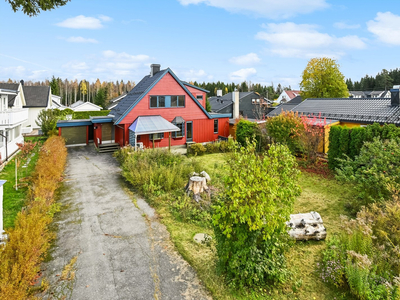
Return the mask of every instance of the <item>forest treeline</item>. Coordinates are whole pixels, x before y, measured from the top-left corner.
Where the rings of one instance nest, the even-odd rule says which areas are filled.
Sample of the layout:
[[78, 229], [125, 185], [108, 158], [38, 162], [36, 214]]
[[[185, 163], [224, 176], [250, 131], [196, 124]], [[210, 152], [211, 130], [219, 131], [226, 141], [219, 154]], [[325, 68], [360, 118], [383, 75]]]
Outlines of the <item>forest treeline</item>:
[[400, 68], [393, 69], [389, 70], [384, 69], [374, 77], [367, 75], [363, 77], [360, 81], [352, 81], [350, 77], [346, 81], [347, 86], [349, 91], [372, 91], [389, 90], [395, 85], [400, 84]]

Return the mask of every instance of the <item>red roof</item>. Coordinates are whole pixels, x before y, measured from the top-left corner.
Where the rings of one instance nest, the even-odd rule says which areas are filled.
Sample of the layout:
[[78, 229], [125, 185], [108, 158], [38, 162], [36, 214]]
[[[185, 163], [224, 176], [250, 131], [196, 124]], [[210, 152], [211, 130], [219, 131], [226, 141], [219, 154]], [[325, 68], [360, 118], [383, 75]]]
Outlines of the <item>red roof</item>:
[[285, 92], [287, 93], [285, 94], [287, 94], [289, 98], [288, 100], [290, 100], [294, 98], [300, 94], [300, 91], [298, 90], [289, 90]]

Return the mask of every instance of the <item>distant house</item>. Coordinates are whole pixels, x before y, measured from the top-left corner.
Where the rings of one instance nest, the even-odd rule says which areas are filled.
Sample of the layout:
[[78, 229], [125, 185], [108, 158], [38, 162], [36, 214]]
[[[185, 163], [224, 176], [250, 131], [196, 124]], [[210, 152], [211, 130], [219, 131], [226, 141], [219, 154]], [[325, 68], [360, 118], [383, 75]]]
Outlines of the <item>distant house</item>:
[[292, 111], [292, 109], [302, 102], [302, 100], [301, 96], [296, 96], [296, 97], [285, 103], [282, 103], [275, 107], [275, 109], [268, 113], [267, 116], [268, 117], [272, 117], [280, 114], [284, 111]]
[[390, 91], [349, 91], [349, 98], [390, 98], [391, 96], [391, 95]]
[[20, 83], [16, 84], [0, 83], [0, 161], [4, 161], [19, 149], [16, 143], [23, 143], [24, 139], [22, 135], [22, 126], [28, 119], [28, 109], [22, 108], [25, 104], [25, 99], [22, 90], [22, 86]]
[[108, 143], [122, 146], [129, 144], [136, 146], [154, 148], [158, 147], [177, 146], [195, 142], [199, 143], [215, 141], [220, 136], [228, 137], [229, 131], [228, 114], [218, 114], [208, 113], [205, 108], [206, 95], [208, 91], [181, 81], [169, 68], [161, 70], [159, 64], [152, 64], [150, 70], [150, 75], [145, 76], [111, 111], [109, 115], [104, 117], [92, 117], [87, 120], [64, 120], [57, 123], [60, 135], [65, 137], [68, 144], [76, 144], [87, 143], [92, 139], [97, 147], [104, 148]]
[[294, 98], [300, 95], [301, 91], [297, 90], [284, 90], [280, 95], [275, 102], [280, 103], [284, 103], [288, 102]]
[[[239, 92], [239, 115], [246, 118], [251, 119], [262, 119], [268, 111], [268, 106], [273, 102], [265, 98], [264, 98], [259, 94], [255, 92]], [[234, 92], [231, 92], [224, 95], [211, 97], [208, 100], [211, 106], [211, 111], [215, 113], [228, 113], [232, 115], [232, 118], [236, 118], [233, 116], [234, 106]]]
[[[393, 124], [400, 127], [400, 107], [399, 86], [395, 86], [390, 92], [390, 98], [377, 98], [373, 97], [363, 98], [312, 98], [306, 99], [295, 106], [290, 108], [291, 111], [310, 117], [319, 117], [325, 120], [330, 126], [335, 125], [345, 125], [348, 127], [357, 127], [375, 123], [384, 124]], [[326, 152], [329, 146], [326, 139], [324, 148]], [[329, 130], [325, 132], [329, 134]], [[280, 112], [277, 109], [276, 113]]]
[[26, 103], [23, 108], [29, 108], [29, 116], [28, 120], [25, 124], [26, 127], [30, 127], [34, 129], [38, 129], [41, 127], [36, 124], [37, 119], [40, 112], [45, 109], [52, 109], [53, 105], [51, 92], [51, 88], [48, 86], [27, 86], [23, 85], [23, 91], [25, 98]]
[[51, 95], [53, 109], [57, 109], [62, 110], [66, 109], [67, 107], [61, 104], [61, 96], [55, 95]]
[[119, 102], [123, 99], [124, 99], [127, 94], [125, 93], [117, 97], [112, 99], [109, 101], [109, 105], [107, 106], [107, 110], [110, 110], [117, 106]]
[[90, 102], [84, 102], [81, 100], [80, 100], [76, 102], [72, 104], [71, 104], [69, 108], [73, 110], [74, 112], [89, 111], [98, 111], [102, 110], [102, 107]]

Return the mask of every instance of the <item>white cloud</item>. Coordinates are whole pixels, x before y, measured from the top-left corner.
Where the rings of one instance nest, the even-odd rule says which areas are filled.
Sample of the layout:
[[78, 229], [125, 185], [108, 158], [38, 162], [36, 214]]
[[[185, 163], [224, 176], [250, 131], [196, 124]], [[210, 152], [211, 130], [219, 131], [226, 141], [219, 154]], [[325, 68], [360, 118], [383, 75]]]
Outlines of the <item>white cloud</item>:
[[400, 16], [389, 12], [381, 13], [383, 12], [378, 12], [374, 20], [367, 21], [367, 26], [368, 30], [372, 33], [381, 41], [388, 44], [396, 45], [400, 45]]
[[199, 81], [207, 79], [212, 78], [212, 76], [207, 74], [204, 70], [200, 69], [200, 70], [189, 69], [191, 70], [186, 70], [178, 71], [176, 72], [182, 80], [189, 82], [190, 81]]
[[90, 38], [76, 37], [70, 37], [66, 39], [66, 41], [74, 43], [97, 43], [99, 42], [95, 39]]
[[88, 70], [89, 68], [89, 67], [86, 62], [72, 61], [71, 61], [61, 66], [68, 71], [74, 71], [72, 72]]
[[99, 29], [103, 27], [103, 23], [102, 22], [110, 21], [112, 19], [106, 16], [99, 16], [99, 18], [89, 17], [87, 17], [83, 15], [78, 16], [71, 18], [69, 18], [61, 22], [56, 24], [58, 26], [67, 28], [80, 29]]
[[267, 42], [270, 47], [268, 50], [272, 53], [284, 57], [288, 57], [309, 58], [319, 56], [324, 56], [338, 58], [346, 54], [345, 50], [352, 49], [362, 49], [366, 46], [363, 40], [357, 36], [353, 35], [338, 37], [317, 31], [317, 26], [308, 24], [297, 24], [290, 22], [285, 23], [272, 23], [262, 26], [267, 30], [256, 33], [256, 39], [263, 40]]
[[246, 68], [230, 73], [230, 79], [234, 81], [238, 81], [242, 82], [246, 80], [247, 80], [247, 78], [257, 73], [256, 69], [254, 68]]
[[326, 4], [326, 0], [301, 0], [303, 1], [295, 0], [249, 0], [245, 1], [241, 0], [177, 0], [183, 5], [188, 5], [193, 4], [195, 5], [203, 3], [209, 6], [211, 6], [224, 9], [230, 12], [239, 13], [249, 13], [257, 16], [275, 19], [282, 18], [288, 18], [298, 14], [303, 14], [326, 8], [330, 5]]
[[248, 54], [236, 57], [232, 57], [229, 61], [234, 64], [241, 65], [252, 65], [257, 63], [260, 62], [260, 59], [256, 53], [250, 53]]
[[337, 22], [332, 25], [336, 28], [341, 29], [356, 29], [360, 28], [360, 24], [348, 24], [345, 22]]

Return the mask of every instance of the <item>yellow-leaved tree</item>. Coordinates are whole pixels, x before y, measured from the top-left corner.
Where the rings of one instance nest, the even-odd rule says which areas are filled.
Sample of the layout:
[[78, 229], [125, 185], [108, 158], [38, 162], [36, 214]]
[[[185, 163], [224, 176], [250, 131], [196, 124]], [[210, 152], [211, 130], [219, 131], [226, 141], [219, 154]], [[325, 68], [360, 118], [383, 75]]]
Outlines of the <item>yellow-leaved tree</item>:
[[313, 98], [339, 98], [348, 97], [349, 95], [343, 74], [339, 71], [339, 64], [333, 59], [324, 57], [322, 58], [314, 58], [309, 61], [302, 75], [302, 80], [300, 84], [302, 99]]

